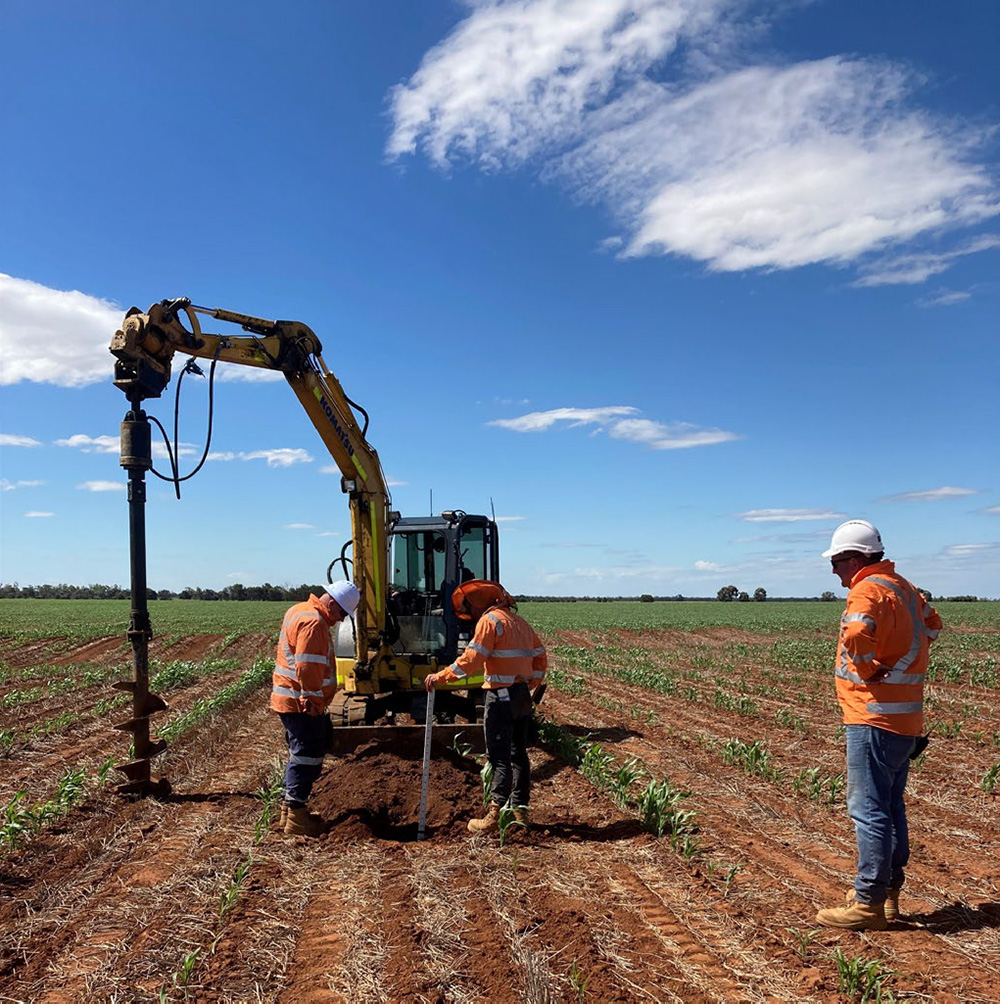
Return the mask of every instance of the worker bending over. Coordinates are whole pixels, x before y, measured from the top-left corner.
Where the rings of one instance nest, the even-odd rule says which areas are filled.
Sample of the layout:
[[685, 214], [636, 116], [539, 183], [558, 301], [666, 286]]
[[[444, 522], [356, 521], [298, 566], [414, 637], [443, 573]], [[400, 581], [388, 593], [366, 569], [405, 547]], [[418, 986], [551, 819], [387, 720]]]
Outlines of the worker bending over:
[[320, 775], [332, 733], [332, 724], [326, 711], [336, 691], [336, 662], [330, 628], [354, 613], [359, 601], [359, 591], [352, 582], [339, 581], [328, 585], [323, 596], [312, 595], [305, 601], [294, 605], [285, 613], [277, 647], [269, 708], [278, 714], [284, 728], [289, 757], [284, 776], [281, 822], [284, 833], [292, 835], [317, 836], [324, 832], [325, 824], [320, 817], [305, 808], [313, 786]]
[[428, 692], [438, 684], [457, 682], [482, 671], [485, 691], [484, 724], [487, 756], [492, 768], [491, 802], [484, 818], [469, 820], [468, 829], [473, 832], [490, 830], [497, 825], [500, 808], [511, 802], [516, 821], [527, 827], [530, 796], [530, 764], [527, 750], [529, 727], [533, 712], [531, 693], [544, 679], [547, 667], [546, 651], [534, 629], [516, 613], [514, 600], [499, 584], [483, 580], [471, 580], [455, 589], [452, 601], [459, 620], [475, 622], [474, 636], [464, 652], [448, 667], [424, 678]]
[[829, 549], [822, 555], [831, 559], [833, 573], [849, 591], [840, 629], [835, 670], [836, 690], [846, 730], [847, 808], [855, 825], [858, 851], [858, 872], [844, 906], [819, 910], [815, 922], [826, 926], [856, 930], [880, 930], [899, 918], [899, 894], [910, 853], [904, 795], [911, 756], [924, 729], [923, 690], [930, 645], [942, 627], [941, 618], [912, 584], [895, 572], [894, 562], [886, 561], [879, 531], [866, 520], [849, 520], [835, 529]]

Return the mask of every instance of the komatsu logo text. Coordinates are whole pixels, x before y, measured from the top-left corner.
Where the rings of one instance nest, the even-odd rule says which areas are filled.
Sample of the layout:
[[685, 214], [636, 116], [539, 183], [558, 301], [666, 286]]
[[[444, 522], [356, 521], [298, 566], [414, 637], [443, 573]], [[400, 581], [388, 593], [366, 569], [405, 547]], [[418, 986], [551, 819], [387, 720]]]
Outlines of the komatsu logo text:
[[317, 394], [318, 400], [325, 413], [350, 456], [354, 457], [354, 450], [352, 445], [348, 436], [339, 423], [335, 414], [327, 402], [322, 394]]

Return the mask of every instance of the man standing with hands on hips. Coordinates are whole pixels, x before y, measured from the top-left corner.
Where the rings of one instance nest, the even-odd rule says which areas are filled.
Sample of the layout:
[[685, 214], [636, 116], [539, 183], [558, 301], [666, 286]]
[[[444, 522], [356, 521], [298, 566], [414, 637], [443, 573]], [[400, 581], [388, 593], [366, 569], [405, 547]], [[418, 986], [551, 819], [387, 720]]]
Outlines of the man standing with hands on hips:
[[847, 805], [857, 833], [858, 873], [845, 905], [819, 910], [814, 920], [824, 926], [854, 930], [880, 930], [899, 918], [899, 894], [910, 853], [904, 795], [911, 757], [924, 730], [923, 691], [930, 645], [943, 626], [940, 617], [915, 587], [897, 573], [893, 562], [884, 560], [884, 549], [878, 529], [865, 520], [853, 519], [838, 526], [823, 557], [830, 558], [833, 572], [849, 591], [841, 621], [835, 668], [836, 691], [846, 730], [847, 778]]

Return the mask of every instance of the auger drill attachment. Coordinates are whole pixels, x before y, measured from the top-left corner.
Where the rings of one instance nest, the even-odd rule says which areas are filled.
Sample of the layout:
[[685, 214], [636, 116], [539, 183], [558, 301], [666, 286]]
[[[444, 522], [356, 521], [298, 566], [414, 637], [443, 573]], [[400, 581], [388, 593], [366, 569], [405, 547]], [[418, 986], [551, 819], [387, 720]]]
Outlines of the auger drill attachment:
[[133, 696], [132, 716], [129, 720], [116, 724], [114, 729], [133, 734], [133, 759], [115, 766], [128, 779], [115, 789], [122, 795], [143, 796], [170, 793], [170, 783], [164, 778], [154, 782], [151, 778], [150, 759], [166, 750], [167, 744], [164, 739], [151, 740], [149, 724], [150, 715], [166, 709], [168, 704], [158, 695], [149, 691], [148, 646], [152, 633], [147, 604], [145, 521], [145, 472], [152, 467], [150, 424], [140, 405], [144, 391], [134, 386], [122, 387], [127, 392], [132, 407], [122, 422], [120, 465], [128, 471], [128, 499], [130, 523], [131, 617], [127, 636], [133, 648], [134, 679], [113, 684], [115, 689], [131, 692]]

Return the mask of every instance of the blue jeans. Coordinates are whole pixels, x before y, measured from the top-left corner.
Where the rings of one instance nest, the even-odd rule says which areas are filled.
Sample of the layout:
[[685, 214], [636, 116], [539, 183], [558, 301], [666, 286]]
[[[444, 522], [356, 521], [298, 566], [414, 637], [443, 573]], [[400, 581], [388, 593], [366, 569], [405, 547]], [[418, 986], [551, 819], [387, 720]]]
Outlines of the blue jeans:
[[302, 807], [309, 798], [313, 785], [322, 772], [323, 761], [332, 735], [332, 723], [328, 714], [314, 715], [299, 712], [279, 713], [289, 751], [289, 757], [284, 776], [284, 801], [291, 807]]
[[846, 730], [847, 786], [846, 796], [849, 814], [855, 825], [858, 849], [858, 872], [855, 881], [855, 895], [858, 902], [874, 904], [884, 903], [888, 889], [900, 889], [904, 880], [904, 870], [910, 854], [907, 823], [903, 796], [909, 769], [909, 757], [914, 748], [916, 737], [900, 735], [868, 725], [847, 725]]

